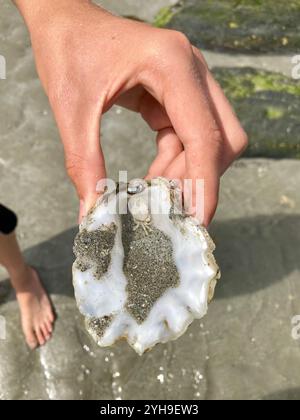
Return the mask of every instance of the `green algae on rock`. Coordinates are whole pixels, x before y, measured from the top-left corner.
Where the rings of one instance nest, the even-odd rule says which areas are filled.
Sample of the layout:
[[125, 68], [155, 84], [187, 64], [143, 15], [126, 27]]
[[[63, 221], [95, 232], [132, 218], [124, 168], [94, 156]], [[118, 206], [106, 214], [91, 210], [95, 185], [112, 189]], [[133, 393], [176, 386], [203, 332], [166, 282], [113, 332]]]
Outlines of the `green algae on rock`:
[[201, 48], [224, 51], [267, 53], [271, 52], [288, 53], [298, 51], [300, 47], [300, 33], [298, 29], [300, 18], [300, 0], [291, 0], [287, 2], [282, 2], [274, 0], [186, 0], [182, 9], [174, 15], [166, 10], [161, 13], [161, 23], [166, 16], [166, 22], [164, 26], [184, 32], [197, 47]]
[[257, 157], [284, 158], [300, 158], [300, 126], [299, 122], [300, 108], [300, 81], [296, 81], [280, 74], [256, 70], [249, 68], [214, 68], [213, 72], [233, 106], [237, 114], [249, 137], [249, 146], [244, 156]]
[[180, 2], [172, 6], [167, 6], [160, 9], [154, 20], [153, 25], [157, 27], [165, 27], [171, 20], [182, 8], [182, 3]]
[[233, 99], [243, 99], [247, 97], [251, 97], [256, 93], [269, 91], [275, 93], [279, 93], [300, 96], [300, 81], [297, 81], [278, 73], [274, 73], [261, 70], [257, 70], [250, 68], [230, 68], [226, 69], [216, 68], [212, 71], [217, 79], [218, 79], [226, 93], [228, 95]]

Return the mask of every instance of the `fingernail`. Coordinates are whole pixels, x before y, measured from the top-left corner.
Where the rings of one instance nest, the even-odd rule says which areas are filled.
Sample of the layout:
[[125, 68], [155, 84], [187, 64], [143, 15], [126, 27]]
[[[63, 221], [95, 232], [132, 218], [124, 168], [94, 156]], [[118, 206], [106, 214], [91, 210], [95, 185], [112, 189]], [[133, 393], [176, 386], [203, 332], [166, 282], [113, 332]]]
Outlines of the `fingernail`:
[[203, 209], [196, 206], [190, 206], [189, 208], [185, 210], [187, 215], [192, 217], [196, 218], [198, 222], [202, 225], [205, 225], [204, 217], [204, 213]]

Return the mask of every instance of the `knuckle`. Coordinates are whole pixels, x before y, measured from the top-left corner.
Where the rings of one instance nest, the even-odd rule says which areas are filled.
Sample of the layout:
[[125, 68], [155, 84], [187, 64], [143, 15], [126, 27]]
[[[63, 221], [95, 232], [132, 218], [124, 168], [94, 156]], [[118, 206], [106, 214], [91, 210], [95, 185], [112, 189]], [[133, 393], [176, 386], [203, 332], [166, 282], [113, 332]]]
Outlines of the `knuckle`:
[[192, 50], [194, 55], [198, 60], [198, 64], [201, 70], [202, 70], [205, 72], [209, 71], [209, 68], [205, 58], [203, 54], [199, 49], [192, 45]]
[[185, 34], [179, 31], [166, 29], [160, 29], [155, 38], [152, 38], [151, 42], [152, 46], [148, 50], [150, 54], [151, 62], [163, 68], [169, 68], [169, 65], [173, 65], [177, 63], [182, 57], [187, 58], [191, 58], [193, 54], [192, 46], [189, 40]]
[[187, 36], [183, 33], [179, 31], [171, 30], [167, 35], [166, 43], [166, 47], [168, 52], [168, 56], [173, 56], [176, 62], [181, 58], [192, 60], [193, 56], [193, 51], [192, 46]]
[[247, 133], [242, 129], [236, 139], [236, 150], [237, 154], [242, 154], [246, 149], [248, 147], [249, 141]]
[[222, 156], [224, 152], [224, 139], [223, 134], [219, 127], [213, 127], [215, 126], [208, 128], [207, 129], [203, 137], [207, 140], [205, 142], [201, 142], [200, 149], [204, 149], [205, 153], [213, 159], [221, 159]]
[[222, 149], [224, 145], [224, 141], [223, 134], [220, 129], [220, 128], [216, 126], [212, 126], [207, 129], [206, 137], [208, 140], [208, 144], [213, 148], [211, 149], [216, 150], [218, 151]]
[[171, 30], [169, 33], [170, 41], [174, 42], [176, 45], [184, 50], [192, 51], [192, 46], [187, 36], [182, 32], [175, 30]]
[[223, 144], [223, 135], [220, 128], [218, 127], [213, 127], [211, 130], [211, 137], [212, 141], [218, 145]]

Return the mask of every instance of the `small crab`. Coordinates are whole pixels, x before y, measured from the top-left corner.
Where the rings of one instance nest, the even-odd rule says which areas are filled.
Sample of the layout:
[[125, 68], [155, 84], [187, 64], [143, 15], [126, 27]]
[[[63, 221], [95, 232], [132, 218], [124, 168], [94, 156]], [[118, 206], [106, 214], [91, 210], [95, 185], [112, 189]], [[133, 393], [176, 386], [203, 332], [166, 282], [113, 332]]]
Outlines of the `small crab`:
[[144, 231], [147, 236], [152, 230], [151, 225], [151, 219], [150, 215], [145, 218], [146, 219], [140, 220], [135, 217], [134, 218], [134, 223], [133, 231], [136, 231], [139, 227], [143, 228]]
[[130, 197], [128, 204], [128, 208], [133, 218], [134, 224], [133, 231], [135, 231], [141, 227], [144, 231], [147, 236], [151, 231], [151, 225], [152, 221], [147, 200], [147, 196], [139, 195], [138, 194]]

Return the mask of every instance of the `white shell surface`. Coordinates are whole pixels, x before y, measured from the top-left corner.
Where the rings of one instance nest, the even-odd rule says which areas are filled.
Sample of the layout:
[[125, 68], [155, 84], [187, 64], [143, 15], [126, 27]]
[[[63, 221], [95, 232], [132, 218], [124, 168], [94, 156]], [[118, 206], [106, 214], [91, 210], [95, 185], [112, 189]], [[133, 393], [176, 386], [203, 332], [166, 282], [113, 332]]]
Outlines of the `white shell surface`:
[[[75, 240], [74, 250], [77, 258], [73, 266], [73, 281], [77, 303], [80, 311], [86, 318], [88, 330], [100, 346], [109, 346], [124, 337], [137, 353], [142, 354], [158, 343], [163, 343], [177, 338], [182, 335], [193, 320], [202, 318], [207, 312], [208, 303], [212, 298], [216, 281], [220, 276], [218, 267], [213, 256], [214, 245], [206, 230], [198, 224], [194, 218], [174, 214], [174, 208], [181, 193], [167, 179], [157, 178], [140, 188], [137, 187], [137, 180], [132, 188], [123, 186], [117, 194], [105, 193], [94, 208], [82, 222], [78, 236]], [[136, 257], [136, 265], [132, 263], [132, 251]], [[162, 293], [157, 296], [158, 291], [161, 287]], [[141, 267], [147, 267], [142, 273]]]

